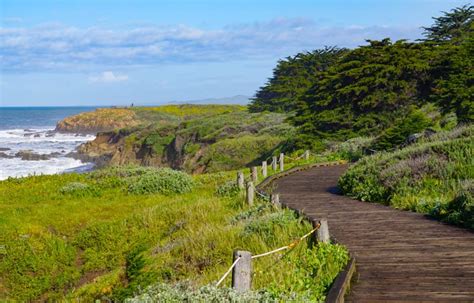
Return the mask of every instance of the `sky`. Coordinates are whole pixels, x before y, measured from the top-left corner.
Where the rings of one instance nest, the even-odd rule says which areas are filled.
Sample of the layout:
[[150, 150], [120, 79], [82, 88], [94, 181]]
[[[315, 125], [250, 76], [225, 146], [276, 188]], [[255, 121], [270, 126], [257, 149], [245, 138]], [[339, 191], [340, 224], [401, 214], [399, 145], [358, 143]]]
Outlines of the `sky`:
[[451, 0], [255, 0], [53, 0], [0, 0], [0, 106], [64, 106], [93, 105], [160, 104], [173, 101], [181, 101], [242, 95], [253, 96], [272, 74], [272, 70], [279, 59], [326, 46], [355, 47], [366, 44], [365, 39], [373, 40], [385, 38], [414, 40], [422, 37], [422, 27], [432, 24], [432, 17], [470, 1]]

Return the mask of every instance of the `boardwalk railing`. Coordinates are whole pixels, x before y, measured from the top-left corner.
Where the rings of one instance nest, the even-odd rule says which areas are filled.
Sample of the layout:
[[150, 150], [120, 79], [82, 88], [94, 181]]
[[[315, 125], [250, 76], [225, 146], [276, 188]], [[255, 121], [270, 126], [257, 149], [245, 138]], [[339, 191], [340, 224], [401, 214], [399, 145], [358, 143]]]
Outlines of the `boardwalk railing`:
[[[243, 172], [237, 172], [237, 184], [239, 188], [245, 189], [246, 195], [246, 203], [252, 206], [257, 195], [262, 199], [269, 202], [276, 207], [285, 207], [289, 208], [284, 202], [280, 201], [280, 197], [278, 193], [267, 193], [266, 190], [269, 185], [277, 179], [299, 171], [318, 166], [336, 165], [345, 163], [345, 161], [338, 161], [326, 163], [313, 163], [297, 166], [285, 171], [285, 155], [281, 152], [279, 157], [273, 156], [270, 165], [267, 160], [262, 162], [261, 170], [254, 166], [250, 170], [250, 177], [246, 180]], [[313, 229], [305, 235], [293, 242], [287, 245], [268, 252], [257, 255], [253, 255], [248, 251], [237, 250], [233, 252], [233, 262], [231, 266], [218, 281], [216, 285], [219, 286], [232, 271], [232, 287], [238, 291], [247, 291], [251, 289], [252, 259], [259, 258], [286, 250], [294, 247], [303, 240], [312, 235], [315, 242], [330, 242], [330, 237], [328, 223], [324, 217], [317, 220], [313, 220], [309, 218], [303, 213], [295, 209], [291, 209], [312, 223]], [[349, 286], [351, 278], [355, 270], [355, 259], [352, 258], [344, 270], [339, 274], [335, 280], [327, 296], [326, 302], [344, 302], [344, 296]], [[301, 159], [309, 161], [311, 152], [307, 150], [301, 156], [294, 158], [286, 156], [289, 160], [297, 161]], [[259, 170], [264, 180], [256, 187], [259, 178]], [[268, 177], [268, 167], [271, 166], [272, 171], [272, 175]]]

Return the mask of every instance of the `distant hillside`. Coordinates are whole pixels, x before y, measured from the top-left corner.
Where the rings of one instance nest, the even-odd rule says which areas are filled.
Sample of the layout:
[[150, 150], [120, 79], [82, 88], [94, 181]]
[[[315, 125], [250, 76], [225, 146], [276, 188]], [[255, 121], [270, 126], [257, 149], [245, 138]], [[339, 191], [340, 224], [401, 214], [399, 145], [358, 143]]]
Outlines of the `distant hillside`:
[[249, 96], [241, 95], [235, 95], [237, 96], [219, 98], [215, 98], [199, 99], [195, 100], [175, 101], [169, 102], [169, 104], [199, 104], [203, 105], [210, 104], [229, 104], [242, 105], [246, 105], [250, 102], [250, 98]]

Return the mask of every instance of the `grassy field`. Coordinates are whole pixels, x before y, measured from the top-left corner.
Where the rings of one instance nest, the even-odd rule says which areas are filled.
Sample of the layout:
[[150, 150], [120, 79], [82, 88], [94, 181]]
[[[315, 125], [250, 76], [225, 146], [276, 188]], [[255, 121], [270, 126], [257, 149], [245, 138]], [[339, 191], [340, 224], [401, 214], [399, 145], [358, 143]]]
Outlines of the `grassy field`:
[[[37, 176], [0, 182], [0, 294], [0, 300], [15, 300], [19, 301], [80, 299], [86, 302], [98, 299], [119, 301], [138, 295], [156, 298], [157, 291], [171, 298], [183, 298], [205, 286], [213, 291], [205, 291], [209, 297], [219, 295], [234, 296], [225, 288], [231, 282], [227, 278], [223, 290], [207, 286], [218, 280], [230, 265], [232, 252], [236, 248], [248, 250], [255, 254], [265, 252], [287, 244], [309, 231], [311, 227], [290, 211], [273, 209], [261, 201], [252, 207], [244, 205], [242, 194], [229, 182], [234, 180], [235, 172], [207, 174], [192, 177], [168, 170], [130, 167], [126, 168], [112, 168], [86, 174], [69, 174], [49, 176]], [[285, 254], [279, 254], [256, 260], [253, 275], [254, 298], [309, 300], [321, 300], [334, 278], [348, 260], [347, 250], [337, 245], [319, 245], [311, 248], [305, 241]]]
[[377, 153], [362, 159], [350, 168], [341, 178], [339, 184], [341, 188], [346, 194], [364, 201], [378, 202], [390, 205], [397, 208], [415, 211], [428, 214], [441, 220], [474, 229], [474, 125], [469, 126], [462, 126], [449, 131], [440, 132], [405, 148], [392, 152]]
[[200, 117], [205, 116], [225, 114], [226, 113], [242, 111], [246, 110], [246, 106], [234, 105], [202, 105], [182, 104], [180, 105], [167, 105], [152, 107], [138, 107], [133, 109], [134, 111], [141, 112], [150, 112], [148, 111], [159, 113], [175, 116], [186, 119]]

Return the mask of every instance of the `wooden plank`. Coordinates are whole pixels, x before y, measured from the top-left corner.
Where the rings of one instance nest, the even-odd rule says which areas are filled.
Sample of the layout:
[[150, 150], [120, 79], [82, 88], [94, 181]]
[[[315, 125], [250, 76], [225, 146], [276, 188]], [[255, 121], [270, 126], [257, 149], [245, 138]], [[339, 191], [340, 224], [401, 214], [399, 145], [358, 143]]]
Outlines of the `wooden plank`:
[[347, 246], [357, 261], [357, 282], [351, 286], [351, 291], [346, 300], [360, 302], [407, 302], [458, 301], [474, 302], [474, 233], [470, 230], [460, 228], [436, 221], [421, 214], [393, 209], [384, 205], [357, 201], [337, 194], [337, 181], [348, 165], [337, 166], [314, 167], [304, 170], [295, 170], [272, 180], [275, 185], [283, 204], [311, 219], [327, 218], [330, 232], [337, 242]]
[[344, 298], [346, 294], [350, 287], [350, 283], [352, 279], [353, 275], [356, 270], [356, 263], [355, 258], [351, 258], [344, 271], [343, 271], [338, 275], [330, 289], [326, 298], [326, 303], [340, 303], [344, 302]]

